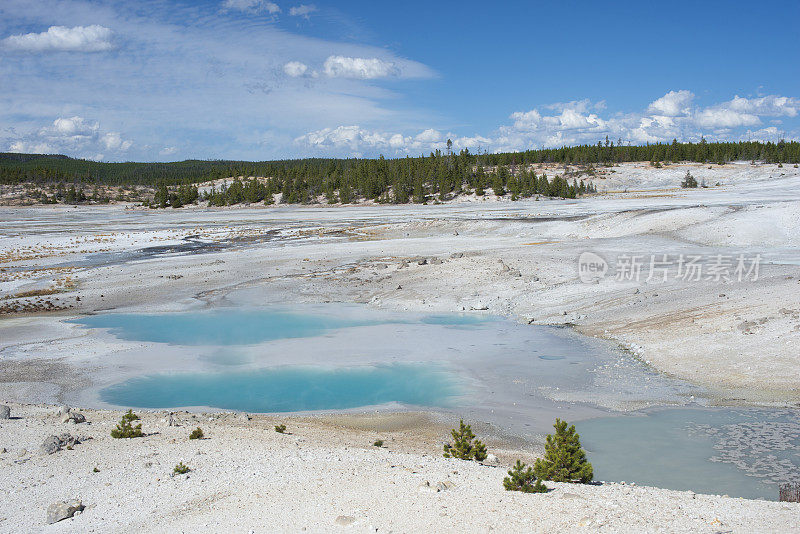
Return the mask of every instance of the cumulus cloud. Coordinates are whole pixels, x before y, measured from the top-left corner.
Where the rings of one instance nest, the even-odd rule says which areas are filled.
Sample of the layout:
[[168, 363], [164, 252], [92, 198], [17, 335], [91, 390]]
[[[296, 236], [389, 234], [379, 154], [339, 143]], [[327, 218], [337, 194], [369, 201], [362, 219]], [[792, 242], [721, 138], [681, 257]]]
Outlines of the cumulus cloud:
[[395, 63], [375, 58], [367, 58], [336, 56], [330, 56], [326, 60], [323, 66], [323, 71], [327, 76], [332, 77], [363, 79], [373, 79], [400, 75], [400, 71]]
[[661, 115], [669, 117], [673, 117], [687, 114], [694, 96], [693, 93], [687, 90], [681, 90], [677, 91], [671, 91], [660, 98], [651, 103], [648, 109], [648, 113], [655, 115]]
[[738, 95], [722, 106], [738, 112], [770, 116], [784, 116], [793, 117], [797, 116], [800, 109], [800, 99], [773, 95], [751, 99], [740, 97]]
[[266, 0], [225, 0], [223, 3], [223, 8], [230, 10], [237, 10], [255, 13], [260, 12], [266, 12], [272, 15], [275, 15], [281, 12], [281, 8], [276, 3]]
[[780, 131], [774, 126], [753, 131], [744, 129], [761, 125], [761, 117], [796, 116], [799, 100], [790, 97], [770, 96], [751, 99], [736, 97], [730, 101], [702, 108], [692, 106], [693, 94], [687, 90], [670, 91], [639, 113], [617, 114], [601, 117], [599, 111], [605, 108], [604, 103], [593, 103], [587, 100], [553, 104], [526, 111], [516, 111], [509, 116], [512, 123], [498, 127], [491, 135], [457, 135], [430, 128], [415, 133], [393, 132], [350, 126], [321, 129], [296, 138], [295, 143], [328, 153], [373, 154], [380, 153], [397, 156], [408, 154], [414, 155], [444, 148], [447, 138], [452, 139], [455, 151], [467, 148], [472, 151], [485, 150], [496, 152], [523, 150], [535, 147], [554, 147], [579, 144], [593, 144], [607, 136], [616, 143], [631, 144], [668, 142], [675, 138], [682, 140], [697, 140], [704, 135], [721, 139], [751, 139], [775, 140]]
[[85, 52], [98, 52], [110, 50], [114, 48], [112, 29], [98, 25], [69, 27], [61, 26], [51, 26], [47, 31], [39, 33], [32, 33], [9, 36], [2, 41], [4, 48], [24, 52], [51, 52], [62, 51]]
[[284, 65], [283, 70], [286, 75], [293, 77], [299, 77], [303, 76], [307, 73], [308, 69], [307, 65], [301, 62], [295, 61], [290, 61]]
[[739, 112], [731, 109], [723, 108], [708, 108], [698, 112], [694, 119], [695, 124], [701, 127], [730, 129], [745, 126], [753, 126], [761, 124], [760, 118], [752, 114]]
[[312, 4], [307, 5], [305, 4], [301, 4], [290, 8], [289, 13], [292, 16], [299, 16], [307, 18], [312, 13], [317, 11], [317, 7]]
[[425, 129], [414, 135], [406, 135], [396, 132], [387, 132], [362, 128], [356, 125], [332, 128], [326, 128], [308, 133], [295, 139], [295, 143], [322, 151], [339, 150], [348, 150], [350, 154], [357, 155], [367, 152], [377, 152], [393, 155], [409, 154], [413, 155], [446, 149], [447, 138], [453, 142], [453, 149], [457, 151], [464, 149], [474, 150], [480, 147], [488, 147], [493, 140], [481, 136], [465, 137], [456, 136], [451, 133], [445, 134], [435, 129]]
[[132, 140], [124, 139], [119, 132], [103, 132], [98, 122], [89, 120], [79, 116], [56, 118], [51, 124], [11, 142], [7, 148], [12, 152], [55, 153], [67, 152], [89, 159], [101, 159], [105, 156], [99, 150], [108, 151], [117, 154], [124, 153], [133, 146]]

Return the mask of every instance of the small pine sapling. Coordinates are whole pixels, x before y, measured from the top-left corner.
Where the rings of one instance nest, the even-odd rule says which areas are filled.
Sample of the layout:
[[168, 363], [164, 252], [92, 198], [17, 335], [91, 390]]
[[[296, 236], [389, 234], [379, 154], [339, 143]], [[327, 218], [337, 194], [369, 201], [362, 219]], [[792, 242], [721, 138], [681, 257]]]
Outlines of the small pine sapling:
[[111, 430], [111, 436], [114, 438], [134, 438], [143, 436], [141, 422], [134, 426], [132, 423], [140, 418], [129, 409], [127, 413], [123, 415], [121, 421], [117, 424], [116, 428]]
[[185, 474], [189, 472], [190, 468], [181, 461], [174, 467], [173, 472], [174, 474], [179, 475]]
[[198, 427], [190, 433], [189, 438], [190, 440], [203, 439], [204, 435], [204, 434], [203, 430], [199, 427]]
[[531, 467], [518, 460], [512, 469], [507, 472], [509, 476], [504, 478], [503, 483], [504, 488], [508, 491], [519, 491], [527, 493], [543, 493], [548, 491], [548, 488], [543, 484], [542, 480], [536, 477]]
[[487, 458], [487, 451], [486, 447], [481, 441], [477, 440], [475, 435], [471, 432], [471, 425], [466, 425], [461, 419], [460, 424], [460, 428], [451, 430], [451, 434], [453, 438], [453, 444], [448, 443], [444, 445], [444, 458], [455, 458], [465, 460], [471, 460], [482, 461]]
[[383, 447], [384, 443], [384, 441], [380, 439], [377, 439], [373, 444], [373, 446], [378, 447]]
[[559, 482], [577, 482], [586, 483], [591, 482], [593, 475], [592, 465], [587, 461], [585, 452], [582, 448], [574, 425], [568, 425], [566, 421], [556, 419], [554, 426], [556, 433], [546, 436], [545, 453], [543, 458], [537, 459], [534, 465], [534, 473], [537, 478]]
[[286, 432], [286, 428], [287, 428], [285, 424], [280, 424], [274, 426], [275, 431], [282, 434]]

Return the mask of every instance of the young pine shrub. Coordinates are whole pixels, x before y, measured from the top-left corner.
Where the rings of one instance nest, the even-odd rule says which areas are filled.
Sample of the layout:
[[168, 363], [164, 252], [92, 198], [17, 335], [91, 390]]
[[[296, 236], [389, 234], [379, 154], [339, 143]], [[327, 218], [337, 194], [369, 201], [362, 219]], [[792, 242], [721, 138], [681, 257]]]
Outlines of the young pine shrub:
[[536, 478], [561, 482], [577, 482], [586, 483], [591, 482], [593, 475], [592, 465], [587, 461], [585, 452], [582, 448], [574, 425], [567, 425], [566, 421], [556, 419], [554, 426], [556, 434], [551, 434], [546, 437], [545, 454], [543, 458], [537, 459], [534, 465], [534, 473]]
[[190, 433], [189, 438], [190, 440], [203, 439], [204, 435], [204, 434], [203, 430], [199, 427], [198, 427]]
[[508, 471], [508, 476], [504, 478], [503, 483], [504, 488], [508, 491], [519, 491], [527, 493], [543, 493], [549, 490], [544, 484], [541, 479], [536, 477], [531, 467], [518, 460], [512, 469]]
[[697, 180], [692, 176], [689, 170], [687, 170], [684, 179], [681, 183], [681, 188], [697, 188], [698, 184]]
[[470, 425], [465, 425], [462, 419], [460, 422], [460, 428], [451, 430], [451, 434], [453, 438], [453, 444], [448, 443], [444, 445], [444, 458], [454, 458], [466, 460], [484, 461], [487, 457], [487, 451], [486, 447], [481, 441], [477, 440], [475, 435], [472, 433]]
[[188, 473], [191, 469], [181, 461], [174, 467], [173, 472], [173, 474], [178, 475], [180, 475]]
[[285, 433], [287, 428], [285, 424], [280, 424], [274, 426], [275, 431], [282, 434]]
[[378, 447], [383, 447], [384, 443], [384, 441], [380, 439], [374, 441], [373, 446]]
[[132, 422], [140, 420], [138, 419], [140, 418], [129, 409], [127, 413], [122, 416], [122, 418], [115, 428], [111, 432], [112, 438], [134, 438], [143, 436], [141, 422], [134, 426]]

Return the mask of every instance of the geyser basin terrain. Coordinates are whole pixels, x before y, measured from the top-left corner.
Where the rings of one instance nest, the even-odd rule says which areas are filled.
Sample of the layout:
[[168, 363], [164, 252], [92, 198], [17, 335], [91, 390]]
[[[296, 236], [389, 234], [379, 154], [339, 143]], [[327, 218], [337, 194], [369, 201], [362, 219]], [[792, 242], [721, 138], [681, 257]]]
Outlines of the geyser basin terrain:
[[[118, 363], [118, 374], [110, 373], [98, 400], [117, 406], [157, 408], [206, 407], [252, 411], [298, 411], [352, 408], [386, 403], [427, 407], [455, 406], [466, 415], [490, 420], [503, 428], [531, 437], [545, 430], [557, 414], [572, 419], [606, 414], [595, 406], [617, 407], [679, 401], [698, 391], [661, 376], [609, 344], [578, 336], [564, 329], [532, 327], [489, 316], [461, 314], [422, 315], [380, 312], [357, 306], [327, 305], [286, 308], [216, 308], [211, 310], [156, 314], [114, 313], [84, 317], [75, 321], [86, 327], [106, 329], [109, 344], [122, 339], [132, 347]], [[388, 386], [394, 382], [406, 382], [405, 387]], [[279, 392], [286, 382], [295, 385]]]
[[645, 414], [599, 418], [580, 422], [576, 425], [595, 469], [595, 477], [601, 480], [628, 481], [665, 488], [753, 498], [777, 499], [779, 484], [798, 480], [800, 476], [800, 414], [795, 410], [767, 409], [712, 409], [681, 408], [658, 410]]
[[428, 315], [377, 311], [358, 306], [321, 305], [286, 308], [215, 308], [210, 310], [160, 314], [114, 313], [80, 318], [76, 321], [107, 341], [109, 349], [98, 365], [106, 368], [105, 377], [84, 403], [153, 409], [210, 408], [256, 412], [288, 412], [345, 410], [368, 406], [386, 409], [421, 408], [454, 414], [472, 421], [487, 421], [514, 435], [531, 440], [550, 430], [555, 417], [577, 422], [599, 479], [634, 481], [638, 483], [751, 497], [775, 498], [776, 482], [800, 471], [790, 452], [775, 454], [776, 442], [796, 439], [797, 418], [777, 419], [770, 445], [755, 434], [719, 441], [719, 436], [739, 436], [731, 425], [748, 425], [739, 411], [683, 409], [662, 410], [640, 416], [610, 416], [609, 409], [630, 409], [703, 400], [703, 390], [661, 375], [611, 344], [579, 336], [566, 329], [529, 326], [490, 316], [458, 314]]

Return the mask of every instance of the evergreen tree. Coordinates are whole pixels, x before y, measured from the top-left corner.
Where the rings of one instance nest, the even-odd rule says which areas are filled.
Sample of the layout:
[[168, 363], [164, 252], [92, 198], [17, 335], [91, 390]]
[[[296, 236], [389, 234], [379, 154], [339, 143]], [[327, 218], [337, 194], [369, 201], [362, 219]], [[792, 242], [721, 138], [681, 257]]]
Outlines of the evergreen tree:
[[536, 477], [531, 467], [527, 466], [518, 459], [516, 463], [512, 469], [508, 471], [508, 476], [504, 478], [503, 483], [504, 488], [508, 491], [519, 491], [529, 493], [543, 493], [549, 490], [544, 484], [541, 479]]
[[568, 426], [566, 421], [556, 419], [554, 426], [556, 432], [547, 436], [546, 440], [544, 457], [537, 459], [534, 465], [534, 474], [538, 478], [560, 482], [576, 482], [589, 483], [593, 477], [593, 469], [591, 464], [587, 461], [585, 452], [581, 447], [578, 435], [574, 425]]
[[132, 423], [140, 418], [129, 409], [127, 413], [122, 416], [121, 421], [117, 424], [116, 428], [111, 430], [111, 436], [114, 438], [134, 438], [143, 436], [141, 423], [134, 426]]
[[487, 455], [487, 451], [486, 447], [481, 441], [477, 440], [475, 435], [471, 432], [471, 425], [465, 425], [461, 419], [459, 430], [451, 429], [451, 434], [453, 438], [453, 444], [448, 443], [444, 445], [444, 458], [456, 458], [464, 460], [471, 460], [482, 461], [486, 459]]
[[687, 169], [684, 179], [681, 183], [681, 188], [697, 188], [698, 184], [695, 178], [691, 174], [689, 170]]

